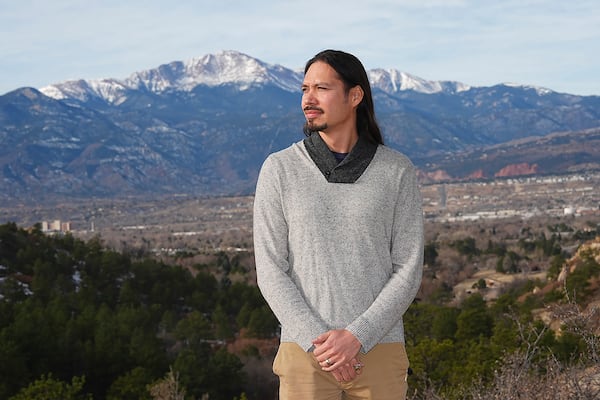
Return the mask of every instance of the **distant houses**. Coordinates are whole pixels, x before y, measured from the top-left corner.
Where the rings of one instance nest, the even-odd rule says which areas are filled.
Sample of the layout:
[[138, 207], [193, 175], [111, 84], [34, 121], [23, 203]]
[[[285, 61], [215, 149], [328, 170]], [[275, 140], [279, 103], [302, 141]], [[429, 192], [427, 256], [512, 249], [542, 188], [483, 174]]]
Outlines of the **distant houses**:
[[43, 232], [70, 232], [71, 230], [71, 222], [63, 222], [60, 220], [56, 220], [52, 221], [42, 221], [41, 224], [41, 228]]

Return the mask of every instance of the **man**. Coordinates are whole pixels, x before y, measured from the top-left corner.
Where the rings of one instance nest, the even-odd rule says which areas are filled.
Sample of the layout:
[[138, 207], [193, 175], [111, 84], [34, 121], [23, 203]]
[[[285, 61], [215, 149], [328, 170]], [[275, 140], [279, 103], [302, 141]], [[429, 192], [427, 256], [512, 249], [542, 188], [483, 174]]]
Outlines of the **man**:
[[403, 315], [416, 295], [422, 277], [423, 229], [421, 199], [413, 165], [405, 156], [385, 146], [375, 119], [372, 95], [366, 71], [356, 56], [341, 51], [324, 50], [307, 62], [302, 87], [302, 107], [306, 120], [304, 140], [270, 156], [265, 160], [258, 179], [254, 207], [254, 241], [258, 286], [281, 325], [281, 342], [272, 368], [280, 380], [279, 394], [281, 400], [334, 399], [405, 399], [408, 362], [404, 346]]

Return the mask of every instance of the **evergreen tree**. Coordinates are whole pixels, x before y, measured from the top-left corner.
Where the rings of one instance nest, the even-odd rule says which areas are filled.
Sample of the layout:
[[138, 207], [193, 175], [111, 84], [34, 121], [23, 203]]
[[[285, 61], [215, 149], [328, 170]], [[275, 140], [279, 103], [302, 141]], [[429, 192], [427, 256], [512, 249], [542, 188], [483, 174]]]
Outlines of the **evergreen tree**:
[[64, 400], [92, 400], [91, 394], [84, 394], [80, 393], [83, 389], [85, 377], [73, 377], [71, 383], [66, 383], [52, 378], [52, 374], [43, 375], [43, 376], [32, 383], [27, 387], [23, 389], [17, 394], [8, 400], [55, 400], [59, 399]]

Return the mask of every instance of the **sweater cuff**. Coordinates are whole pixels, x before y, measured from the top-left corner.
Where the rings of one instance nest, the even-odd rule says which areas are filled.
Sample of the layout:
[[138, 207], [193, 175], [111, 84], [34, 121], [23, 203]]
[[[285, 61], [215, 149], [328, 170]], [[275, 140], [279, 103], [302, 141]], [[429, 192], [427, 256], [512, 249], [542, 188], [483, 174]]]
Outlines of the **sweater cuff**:
[[360, 316], [349, 325], [346, 329], [352, 333], [359, 341], [362, 345], [361, 350], [365, 353], [371, 350], [377, 343], [377, 339], [372, 336], [373, 329], [371, 325], [367, 319], [361, 316]]
[[302, 331], [297, 333], [296, 335], [288, 336], [287, 333], [282, 331], [282, 339], [288, 338], [293, 340], [293, 342], [297, 343], [304, 351], [308, 352], [313, 349], [313, 341], [320, 335], [328, 331], [326, 327], [319, 325], [318, 327], [314, 328], [305, 327]]

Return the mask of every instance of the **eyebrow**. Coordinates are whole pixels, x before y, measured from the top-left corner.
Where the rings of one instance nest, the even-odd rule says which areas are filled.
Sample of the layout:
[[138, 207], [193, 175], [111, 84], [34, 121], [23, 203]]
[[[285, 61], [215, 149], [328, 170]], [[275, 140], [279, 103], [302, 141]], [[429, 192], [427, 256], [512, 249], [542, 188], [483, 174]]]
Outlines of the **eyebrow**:
[[302, 83], [301, 87], [318, 86], [327, 86], [329, 87], [333, 85], [333, 84], [329, 82], [321, 81], [322, 82], [308, 83]]

